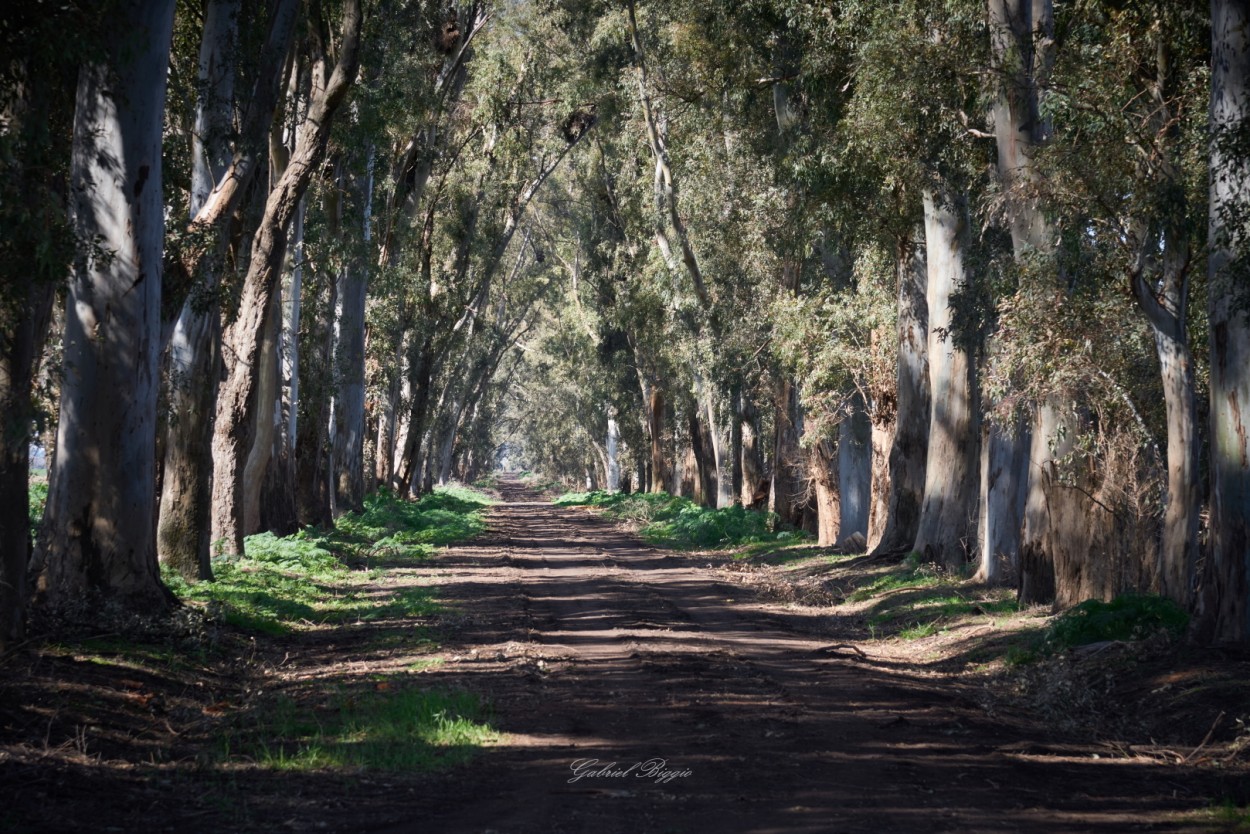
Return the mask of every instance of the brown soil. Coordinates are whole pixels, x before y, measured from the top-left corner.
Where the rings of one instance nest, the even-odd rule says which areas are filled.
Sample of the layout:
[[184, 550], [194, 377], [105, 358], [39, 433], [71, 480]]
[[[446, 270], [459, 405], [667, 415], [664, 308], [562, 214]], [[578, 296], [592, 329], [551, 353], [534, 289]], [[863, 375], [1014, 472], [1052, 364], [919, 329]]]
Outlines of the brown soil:
[[[404, 672], [422, 650], [409, 622], [316, 629], [259, 649], [233, 642], [229, 654], [156, 677], [95, 665], [45, 646], [6, 660], [0, 701], [0, 830], [302, 830], [417, 832], [1083, 832], [1223, 830], [1204, 810], [1226, 798], [1247, 803], [1244, 761], [1196, 755], [1185, 760], [1092, 736], [1062, 735], [1020, 706], [987, 713], [981, 687], [882, 651], [825, 608], [778, 604], [704, 559], [654, 550], [591, 512], [534, 502], [519, 484], [502, 484], [508, 502], [491, 511], [489, 533], [471, 544], [452, 548], [420, 572], [454, 613], [435, 624], [441, 664]], [[466, 689], [484, 696], [504, 737], [468, 765], [434, 776], [272, 772], [243, 764], [222, 766], [206, 755], [225, 722], [239, 719], [274, 690], [313, 700], [329, 681], [369, 686], [382, 673], [404, 685]], [[1228, 725], [1250, 707], [1228, 704]]]

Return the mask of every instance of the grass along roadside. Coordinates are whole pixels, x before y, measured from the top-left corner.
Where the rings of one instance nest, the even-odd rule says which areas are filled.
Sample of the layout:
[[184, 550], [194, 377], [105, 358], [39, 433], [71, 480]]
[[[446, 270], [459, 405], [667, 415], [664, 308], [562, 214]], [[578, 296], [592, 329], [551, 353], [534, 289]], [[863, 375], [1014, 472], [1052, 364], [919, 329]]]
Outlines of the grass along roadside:
[[314, 705], [286, 695], [271, 699], [222, 740], [224, 759], [247, 759], [262, 767], [278, 770], [361, 770], [385, 772], [426, 772], [461, 764], [472, 758], [478, 748], [497, 742], [501, 735], [490, 726], [490, 710], [471, 693], [421, 689], [383, 680], [369, 690], [343, 686]]
[[334, 671], [284, 683], [281, 675], [266, 682], [263, 690], [225, 713], [209, 763], [250, 766], [279, 771], [344, 771], [423, 772], [460, 764], [499, 736], [489, 725], [489, 708], [470, 692], [431, 690], [420, 685], [416, 672], [437, 666], [436, 643], [425, 626], [443, 610], [432, 589], [421, 584], [420, 569], [435, 556], [437, 547], [472, 537], [485, 528], [482, 512], [492, 501], [486, 495], [460, 487], [443, 489], [410, 503], [385, 493], [368, 497], [363, 513], [343, 515], [331, 531], [306, 530], [285, 538], [264, 534], [247, 538], [245, 556], [214, 560], [215, 581], [190, 584], [173, 575], [165, 579], [184, 601], [233, 627], [258, 635], [293, 656], [318, 643], [318, 634], [341, 646], [338, 628], [369, 629], [348, 640], [359, 646], [350, 659], [388, 656], [390, 675]]
[[431, 616], [439, 610], [430, 590], [418, 587], [400, 587], [379, 592], [375, 590], [390, 568], [416, 565], [432, 556], [439, 546], [470, 538], [485, 529], [482, 512], [493, 499], [460, 486], [436, 491], [416, 501], [403, 501], [384, 491], [367, 497], [363, 512], [344, 514], [329, 531], [304, 530], [282, 538], [269, 533], [247, 537], [242, 558], [217, 556], [213, 563], [215, 581], [189, 583], [170, 570], [163, 573], [166, 582], [182, 600], [242, 630], [277, 636], [303, 627], [387, 619]]
[[710, 509], [699, 505], [686, 498], [665, 493], [615, 493], [595, 491], [586, 493], [567, 493], [552, 501], [557, 506], [588, 506], [602, 510], [605, 517], [638, 525], [638, 534], [650, 544], [683, 550], [732, 548], [744, 545], [754, 546], [757, 553], [775, 547], [800, 543], [810, 538], [801, 531], [789, 529], [777, 530], [778, 523], [775, 514], [742, 508], [737, 505], [721, 509]]

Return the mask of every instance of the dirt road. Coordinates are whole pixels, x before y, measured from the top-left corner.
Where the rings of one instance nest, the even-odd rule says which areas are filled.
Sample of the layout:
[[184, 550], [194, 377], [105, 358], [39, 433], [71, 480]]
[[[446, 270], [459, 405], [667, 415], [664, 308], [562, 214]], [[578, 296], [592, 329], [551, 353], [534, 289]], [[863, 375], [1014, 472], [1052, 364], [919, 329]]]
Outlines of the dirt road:
[[1136, 758], [1110, 758], [1104, 745], [1058, 744], [1040, 729], [989, 717], [962, 691], [873, 659], [871, 643], [862, 658], [840, 643], [833, 617], [767, 605], [691, 557], [654, 551], [584, 509], [561, 509], [529, 499], [516, 484], [504, 484], [509, 502], [492, 509], [488, 535], [440, 556], [435, 581], [462, 617], [442, 644], [449, 661], [427, 676], [430, 684], [464, 687], [489, 697], [506, 740], [467, 767], [431, 781], [393, 831], [484, 832], [664, 832], [1205, 831], [1182, 812], [1202, 807], [1185, 772]]

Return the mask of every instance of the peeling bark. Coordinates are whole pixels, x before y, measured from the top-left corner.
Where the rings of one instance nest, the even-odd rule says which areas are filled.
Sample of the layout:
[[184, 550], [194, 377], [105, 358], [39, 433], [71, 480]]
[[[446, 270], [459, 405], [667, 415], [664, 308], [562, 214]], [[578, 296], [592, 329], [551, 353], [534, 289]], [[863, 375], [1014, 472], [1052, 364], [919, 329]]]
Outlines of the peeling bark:
[[57, 444], [58, 458], [50, 483], [44, 538], [36, 558], [38, 601], [52, 608], [79, 602], [91, 591], [114, 598], [140, 611], [163, 609], [171, 598], [159, 579], [156, 554], [155, 449], [160, 347], [163, 219], [161, 135], [174, 4], [168, 0], [126, 0], [107, 18], [100, 61], [81, 67], [74, 128], [71, 217], [79, 240], [98, 242], [100, 253], [79, 255], [71, 276], [64, 346], [65, 361]]
[[214, 538], [223, 539], [228, 552], [242, 554], [245, 525], [243, 514], [243, 470], [252, 439], [252, 423], [247, 414], [259, 383], [259, 351], [266, 318], [281, 266], [289, 224], [325, 150], [332, 120], [355, 78], [359, 61], [359, 46], [362, 16], [359, 0], [345, 1], [338, 64], [327, 80], [324, 56], [313, 71], [315, 89], [307, 116], [299, 126], [296, 147], [288, 166], [267, 199], [264, 216], [253, 240], [251, 259], [243, 287], [238, 316], [226, 331], [224, 342], [235, 356], [240, 357], [220, 390], [213, 445], [214, 457], [213, 513]]

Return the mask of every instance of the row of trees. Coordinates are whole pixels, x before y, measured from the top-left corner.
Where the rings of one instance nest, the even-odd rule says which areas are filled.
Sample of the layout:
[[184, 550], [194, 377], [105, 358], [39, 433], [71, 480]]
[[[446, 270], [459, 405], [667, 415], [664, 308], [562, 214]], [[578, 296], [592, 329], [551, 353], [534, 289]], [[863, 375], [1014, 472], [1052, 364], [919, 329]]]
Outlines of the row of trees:
[[[1131, 591], [1162, 593], [1197, 611], [1203, 638], [1245, 640], [1250, 631], [1246, 486], [1250, 456], [1242, 409], [1250, 370], [1238, 341], [1247, 333], [1242, 206], [1244, 181], [1243, 9], [1233, 3], [1132, 5], [1090, 1], [1062, 4], [1017, 0], [879, 4], [847, 0], [834, 4], [678, 3], [558, 7], [559, 24], [590, 45], [613, 115], [564, 174], [570, 198], [552, 195], [558, 250], [571, 275], [565, 300], [545, 321], [548, 336], [510, 406], [526, 463], [576, 482], [615, 488], [618, 465], [631, 487], [684, 493], [710, 506], [761, 504], [829, 544], [866, 545], [883, 556], [910, 552], [1018, 588], [1022, 601], [1066, 604]], [[588, 356], [598, 356], [598, 371], [576, 389]], [[538, 397], [554, 406], [538, 416], [526, 404]]]
[[[830, 544], [860, 544], [886, 556], [912, 552], [1019, 587], [1023, 600], [1069, 602], [1131, 590], [1158, 590], [1197, 610], [1207, 639], [1250, 640], [1250, 456], [1243, 412], [1250, 371], [1245, 269], [1247, 19], [1242, 3], [1127, 5], [1101, 1], [965, 0], [931, 3], [640, 0], [463, 2], [449, 8], [399, 0], [111, 0], [5, 14], [0, 23], [0, 213], [4, 214], [0, 372], [4, 448], [0, 466], [0, 641], [19, 640], [28, 603], [51, 612], [109, 601], [145, 609], [169, 604], [157, 566], [211, 581], [213, 555], [242, 553], [246, 535], [328, 523], [379, 487], [408, 493], [489, 471], [503, 454], [569, 482], [687, 493], [712, 506], [763, 505]], [[48, 454], [50, 485], [43, 523], [32, 533], [26, 516], [31, 441], [37, 436]]]
[[[579, 103], [551, 32], [529, 11], [469, 2], [448, 8], [408, 2], [192, 0], [114, 0], [6, 15], [3, 28], [5, 229], [3, 344], [4, 455], [2, 541], [3, 643], [20, 639], [25, 611], [93, 616], [106, 602], [149, 611], [170, 605], [158, 566], [210, 582], [213, 556], [243, 553], [246, 535], [328, 523], [376, 489], [425, 490], [463, 470], [493, 467], [489, 432], [503, 380], [516, 369], [519, 342], [552, 283], [534, 239], [531, 202], [594, 123], [594, 109]], [[31, 444], [37, 436], [47, 455], [49, 484], [42, 524], [32, 531], [26, 515]]]

